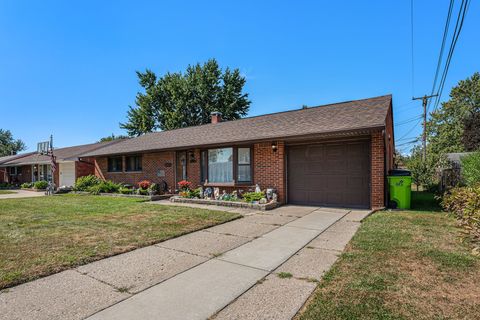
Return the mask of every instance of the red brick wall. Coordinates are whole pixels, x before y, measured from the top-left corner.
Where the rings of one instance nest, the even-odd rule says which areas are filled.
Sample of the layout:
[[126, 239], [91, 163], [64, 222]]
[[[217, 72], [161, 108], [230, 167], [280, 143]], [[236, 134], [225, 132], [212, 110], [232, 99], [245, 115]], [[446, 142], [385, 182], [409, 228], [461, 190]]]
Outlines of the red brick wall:
[[86, 176], [88, 175], [95, 174], [95, 160], [92, 156], [92, 158], [82, 158], [81, 161], [76, 161], [75, 164], [75, 176], [77, 180], [80, 177]]
[[[24, 165], [26, 166], [21, 166], [21, 172], [23, 172], [19, 175], [14, 176], [10, 176], [9, 171], [10, 173], [10, 167], [2, 168], [0, 169], [3, 170], [7, 170], [7, 181], [14, 184], [20, 184], [26, 182], [31, 182], [32, 180], [32, 176], [31, 165]], [[3, 172], [1, 172], [0, 175], [3, 176]]]
[[385, 181], [385, 165], [384, 148], [384, 138], [381, 130], [376, 132], [372, 133], [371, 140], [371, 208], [381, 208], [385, 206], [385, 193], [384, 189]]
[[261, 189], [270, 188], [276, 188], [279, 197], [278, 201], [284, 203], [285, 201], [285, 149], [284, 142], [278, 140], [277, 145], [277, 150], [275, 153], [272, 149], [272, 142], [262, 143], [258, 143], [254, 145], [253, 159], [254, 173], [254, 184], [259, 184]]
[[[169, 188], [175, 189], [174, 180], [175, 172], [174, 152], [160, 152], [156, 153], [147, 153], [142, 155], [142, 172], [126, 172], [112, 173], [108, 172], [108, 157], [99, 157], [95, 158], [95, 175], [105, 180], [110, 180], [119, 183], [125, 183], [134, 185], [143, 180], [149, 180], [153, 182], [158, 183], [164, 180], [167, 182]], [[157, 170], [165, 170], [165, 177], [157, 177]], [[125, 171], [125, 158], [123, 168]], [[171, 164], [169, 166], [165, 164]]]
[[[195, 187], [199, 186], [203, 184], [201, 180], [201, 164], [200, 149], [196, 149], [194, 150], [190, 150], [187, 154], [187, 175], [188, 179], [192, 184]], [[194, 156], [194, 162], [191, 162], [192, 159], [190, 157], [190, 152], [193, 152]]]

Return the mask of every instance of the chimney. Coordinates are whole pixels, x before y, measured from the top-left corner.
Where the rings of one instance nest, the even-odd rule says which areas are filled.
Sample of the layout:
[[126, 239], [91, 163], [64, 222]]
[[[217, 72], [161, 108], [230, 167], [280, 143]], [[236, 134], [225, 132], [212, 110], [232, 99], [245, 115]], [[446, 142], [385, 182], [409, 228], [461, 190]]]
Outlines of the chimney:
[[218, 123], [222, 121], [222, 113], [220, 112], [214, 111], [216, 112], [211, 112], [211, 123], [213, 124]]

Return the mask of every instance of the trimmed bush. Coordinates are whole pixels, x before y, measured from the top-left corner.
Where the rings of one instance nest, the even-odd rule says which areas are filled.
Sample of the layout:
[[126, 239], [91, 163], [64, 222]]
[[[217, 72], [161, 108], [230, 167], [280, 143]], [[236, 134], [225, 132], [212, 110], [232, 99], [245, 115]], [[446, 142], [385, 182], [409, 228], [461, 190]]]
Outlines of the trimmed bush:
[[480, 184], [480, 152], [476, 152], [472, 154], [465, 156], [461, 159], [462, 167], [462, 176], [467, 186], [472, 186]]
[[122, 187], [122, 185], [114, 183], [114, 182], [108, 180], [106, 181], [102, 181], [98, 184], [90, 187], [86, 190], [92, 194], [98, 195], [100, 193], [117, 193]]
[[119, 188], [118, 192], [122, 194], [132, 194], [133, 191], [131, 191], [133, 190], [128, 188], [122, 187], [120, 188]]
[[89, 176], [84, 176], [77, 179], [76, 184], [75, 182], [74, 190], [79, 191], [89, 191], [89, 187], [90, 188], [101, 183], [101, 181], [97, 176], [93, 175], [87, 175]]
[[21, 184], [21, 188], [25, 189], [29, 189], [33, 187], [33, 183], [30, 183], [26, 182]]
[[480, 185], [473, 187], [460, 187], [454, 188], [444, 195], [443, 199], [441, 204], [445, 210], [453, 214], [456, 218], [460, 225], [478, 246], [480, 246]]
[[263, 192], [249, 192], [243, 194], [243, 197], [246, 202], [251, 202], [258, 201], [266, 196], [264, 194]]
[[48, 186], [48, 182], [46, 181], [36, 181], [33, 185], [35, 189], [43, 190], [47, 188]]

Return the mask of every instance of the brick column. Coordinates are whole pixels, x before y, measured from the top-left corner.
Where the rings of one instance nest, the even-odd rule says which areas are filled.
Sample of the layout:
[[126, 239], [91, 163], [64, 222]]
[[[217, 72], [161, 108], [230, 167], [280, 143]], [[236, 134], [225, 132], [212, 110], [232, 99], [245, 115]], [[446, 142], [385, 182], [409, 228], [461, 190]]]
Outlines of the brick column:
[[254, 173], [254, 183], [259, 185], [261, 189], [270, 188], [276, 188], [279, 197], [277, 201], [284, 203], [285, 201], [285, 148], [283, 140], [275, 142], [277, 146], [277, 150], [274, 152], [272, 148], [272, 142], [258, 143], [254, 145], [254, 155], [253, 159]]
[[372, 133], [371, 139], [371, 207], [375, 209], [385, 207], [384, 190], [385, 179], [384, 148], [384, 139], [381, 131]]

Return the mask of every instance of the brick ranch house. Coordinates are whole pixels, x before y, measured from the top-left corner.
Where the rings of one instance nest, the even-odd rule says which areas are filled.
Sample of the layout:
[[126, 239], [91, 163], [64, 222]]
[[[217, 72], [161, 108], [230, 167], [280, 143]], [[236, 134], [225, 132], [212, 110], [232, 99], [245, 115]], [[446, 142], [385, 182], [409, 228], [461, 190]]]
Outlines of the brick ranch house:
[[392, 106], [392, 95], [387, 95], [368, 99], [338, 103], [258, 116], [231, 121], [222, 121], [220, 113], [213, 113], [210, 124], [165, 131], [150, 133], [85, 153], [82, 157], [93, 159], [95, 166], [95, 173], [98, 177], [121, 183], [135, 184], [145, 179], [158, 183], [164, 180], [172, 190], [180, 180], [189, 180], [196, 186], [218, 187], [229, 192], [233, 190], [247, 190], [256, 184], [263, 188], [276, 188], [281, 203], [369, 208], [384, 208], [387, 199], [386, 172], [393, 168], [394, 146]]
[[54, 149], [54, 154], [56, 158], [56, 165], [57, 169], [52, 178], [51, 171], [51, 157], [33, 152], [7, 157], [0, 158], [0, 175], [2, 180], [9, 183], [18, 184], [43, 180], [48, 181], [53, 181], [57, 187], [64, 186], [68, 187], [73, 186], [77, 178], [85, 175], [94, 174], [94, 159], [89, 157], [80, 159], [78, 155], [89, 152], [121, 141], [109, 141], [111, 142], [96, 143], [84, 145]]

